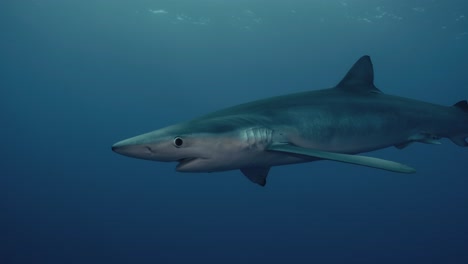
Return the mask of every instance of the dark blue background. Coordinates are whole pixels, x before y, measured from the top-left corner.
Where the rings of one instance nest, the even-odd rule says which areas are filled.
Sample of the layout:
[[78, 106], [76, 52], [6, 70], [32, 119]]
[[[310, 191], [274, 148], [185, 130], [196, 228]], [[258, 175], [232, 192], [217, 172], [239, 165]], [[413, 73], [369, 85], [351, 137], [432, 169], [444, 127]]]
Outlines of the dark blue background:
[[116, 141], [235, 104], [280, 94], [330, 87], [336, 84], [360, 55], [370, 54], [374, 62], [377, 86], [387, 93], [448, 105], [468, 97], [468, 4], [463, 0], [404, 1], [384, 0], [301, 1], [141, 0], [68, 0], [5, 0], [0, 3], [0, 129], [1, 148], [0, 205], [0, 263], [468, 263], [468, 177], [467, 172], [468, 152], [446, 140], [439, 146], [415, 144], [403, 150], [387, 149], [369, 154], [402, 162], [417, 168], [418, 174], [403, 175], [327, 161], [272, 168], [266, 188], [252, 184], [237, 171], [207, 174], [184, 174], [174, 172], [174, 165], [127, 158], [111, 152], [110, 147]]

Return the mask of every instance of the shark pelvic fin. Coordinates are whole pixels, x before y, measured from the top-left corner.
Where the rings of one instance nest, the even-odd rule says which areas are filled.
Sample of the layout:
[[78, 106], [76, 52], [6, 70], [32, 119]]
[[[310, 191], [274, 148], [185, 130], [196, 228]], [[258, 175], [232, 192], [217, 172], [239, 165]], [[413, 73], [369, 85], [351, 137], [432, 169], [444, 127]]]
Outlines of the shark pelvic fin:
[[269, 167], [251, 167], [249, 168], [244, 168], [240, 169], [243, 174], [251, 181], [264, 187], [266, 183], [266, 179], [270, 169]]
[[428, 144], [440, 145], [442, 143], [439, 141], [441, 138], [441, 137], [435, 134], [427, 132], [420, 132], [408, 138], [409, 142], [419, 142], [423, 143]]
[[330, 152], [317, 150], [298, 147], [290, 144], [281, 143], [271, 144], [267, 149], [271, 151], [277, 151], [302, 155], [318, 158], [330, 160], [364, 166], [386, 170], [394, 172], [405, 173], [414, 173], [415, 169], [403, 164], [387, 160], [371, 157]]
[[395, 147], [398, 149], [403, 149], [407, 147], [412, 143], [414, 142], [412, 141], [407, 141], [405, 142], [400, 144], [396, 144]]
[[461, 136], [451, 137], [450, 140], [457, 145], [463, 147], [468, 147], [468, 141], [467, 143], [466, 139], [468, 136], [468, 135], [463, 135]]
[[373, 66], [371, 60], [368, 55], [363, 56], [355, 63], [336, 87], [337, 88], [345, 91], [356, 92], [363, 92], [382, 93], [379, 89], [375, 87], [374, 82], [374, 75]]

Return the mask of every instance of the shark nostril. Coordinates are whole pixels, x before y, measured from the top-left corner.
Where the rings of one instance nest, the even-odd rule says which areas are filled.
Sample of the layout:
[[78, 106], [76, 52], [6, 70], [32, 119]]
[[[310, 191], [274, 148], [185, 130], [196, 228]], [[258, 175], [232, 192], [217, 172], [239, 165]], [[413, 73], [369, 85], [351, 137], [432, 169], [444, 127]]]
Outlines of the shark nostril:
[[149, 152], [153, 152], [151, 147], [147, 146], [146, 147]]

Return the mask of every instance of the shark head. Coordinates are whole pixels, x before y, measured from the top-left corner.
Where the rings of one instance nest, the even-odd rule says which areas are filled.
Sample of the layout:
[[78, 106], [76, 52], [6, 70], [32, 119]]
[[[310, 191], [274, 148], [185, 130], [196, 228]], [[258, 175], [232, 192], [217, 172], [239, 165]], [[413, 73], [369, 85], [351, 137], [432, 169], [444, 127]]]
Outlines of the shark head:
[[133, 137], [117, 142], [112, 146], [112, 150], [117, 153], [127, 156], [141, 159], [165, 162], [180, 162], [176, 167], [178, 171], [197, 171], [209, 164], [213, 157], [210, 150], [208, 148], [209, 144], [204, 143], [202, 134], [184, 133], [182, 125], [175, 125]]
[[245, 148], [239, 132], [230, 125], [219, 121], [210, 119], [201, 121], [192, 121], [171, 126], [140, 135], [117, 142], [112, 147], [113, 151], [122, 155], [141, 159], [165, 162], [178, 162], [176, 170], [182, 172], [206, 172], [226, 170], [232, 168], [226, 168], [226, 164], [236, 165], [236, 158], [242, 159], [241, 150]]

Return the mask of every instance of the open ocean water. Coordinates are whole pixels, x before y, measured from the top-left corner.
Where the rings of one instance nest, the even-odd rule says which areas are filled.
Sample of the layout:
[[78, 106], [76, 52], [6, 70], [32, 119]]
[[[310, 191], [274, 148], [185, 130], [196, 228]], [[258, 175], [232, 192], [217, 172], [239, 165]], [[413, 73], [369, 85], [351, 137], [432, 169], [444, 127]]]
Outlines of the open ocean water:
[[371, 55], [375, 69], [375, 83], [383, 92], [449, 106], [468, 97], [468, 2], [464, 0], [249, 0], [2, 0], [0, 4], [0, 263], [400, 263], [468, 263], [468, 151], [445, 139], [441, 145], [414, 144], [403, 150], [389, 148], [367, 154], [409, 164], [418, 170], [417, 174], [407, 175], [327, 161], [271, 168], [267, 186], [263, 188], [250, 182], [238, 171], [190, 174], [174, 172], [175, 163], [160, 163], [127, 158], [112, 152], [109, 146], [120, 140], [229, 106], [266, 97], [335, 86], [359, 56]]

